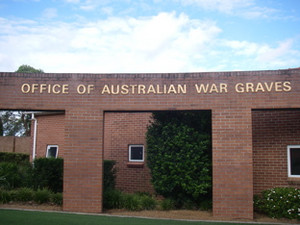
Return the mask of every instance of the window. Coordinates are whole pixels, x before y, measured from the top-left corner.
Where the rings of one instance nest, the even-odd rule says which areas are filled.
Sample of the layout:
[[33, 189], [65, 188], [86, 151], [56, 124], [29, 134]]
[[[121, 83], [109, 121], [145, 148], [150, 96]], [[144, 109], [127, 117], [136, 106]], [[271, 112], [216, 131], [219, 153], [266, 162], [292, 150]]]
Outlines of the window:
[[291, 177], [299, 177], [300, 179], [300, 145], [289, 145], [287, 151], [288, 149], [288, 176]]
[[129, 145], [129, 161], [132, 162], [144, 162], [144, 146], [142, 145]]
[[49, 158], [57, 158], [58, 152], [58, 145], [49, 145], [47, 146], [47, 150], [46, 157]]

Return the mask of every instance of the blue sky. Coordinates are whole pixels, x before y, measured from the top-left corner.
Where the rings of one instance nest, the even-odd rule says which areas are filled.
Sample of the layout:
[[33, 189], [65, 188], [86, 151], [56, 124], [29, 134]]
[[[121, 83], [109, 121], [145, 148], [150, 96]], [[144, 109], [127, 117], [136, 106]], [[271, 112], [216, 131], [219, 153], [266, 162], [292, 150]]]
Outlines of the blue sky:
[[53, 73], [127, 73], [178, 72], [226, 71], [247, 70], [271, 70], [300, 67], [300, 0], [117, 0], [0, 0], [0, 71], [9, 72], [15, 71], [20, 65], [25, 64]]

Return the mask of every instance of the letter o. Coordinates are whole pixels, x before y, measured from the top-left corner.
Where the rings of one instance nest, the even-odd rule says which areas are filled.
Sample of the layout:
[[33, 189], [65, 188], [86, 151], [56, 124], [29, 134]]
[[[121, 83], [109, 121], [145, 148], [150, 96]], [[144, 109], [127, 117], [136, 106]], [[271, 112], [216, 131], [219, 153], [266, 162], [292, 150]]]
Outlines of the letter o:
[[86, 92], [86, 86], [82, 84], [81, 84], [79, 85], [78, 85], [77, 89], [77, 93], [80, 94], [85, 94]]
[[22, 93], [29, 93], [30, 91], [30, 85], [26, 83], [22, 85], [21, 89]]

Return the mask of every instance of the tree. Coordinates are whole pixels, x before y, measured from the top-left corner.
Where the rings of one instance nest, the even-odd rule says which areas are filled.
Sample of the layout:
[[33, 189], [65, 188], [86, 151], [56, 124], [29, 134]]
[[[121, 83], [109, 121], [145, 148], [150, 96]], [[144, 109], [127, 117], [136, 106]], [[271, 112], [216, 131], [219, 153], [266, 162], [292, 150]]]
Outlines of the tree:
[[151, 172], [152, 179], [152, 183], [157, 193], [167, 198], [170, 198], [176, 201], [177, 206], [181, 207], [186, 202], [192, 203], [199, 206], [203, 200], [211, 199], [212, 176], [211, 147], [211, 123], [210, 112], [206, 111], [200, 112], [174, 112], [157, 112], [153, 113], [153, 119], [148, 129], [146, 137], [147, 141], [147, 162]]
[[18, 69], [18, 70], [14, 72], [19, 73], [44, 73], [44, 71], [40, 69], [36, 69], [28, 65], [21, 65]]
[[[21, 111], [0, 111], [0, 136], [30, 136], [30, 126], [31, 124], [30, 119], [30, 115], [25, 115], [24, 113], [23, 115]], [[40, 69], [36, 69], [28, 65], [21, 65], [16, 72], [17, 73], [45, 73]]]

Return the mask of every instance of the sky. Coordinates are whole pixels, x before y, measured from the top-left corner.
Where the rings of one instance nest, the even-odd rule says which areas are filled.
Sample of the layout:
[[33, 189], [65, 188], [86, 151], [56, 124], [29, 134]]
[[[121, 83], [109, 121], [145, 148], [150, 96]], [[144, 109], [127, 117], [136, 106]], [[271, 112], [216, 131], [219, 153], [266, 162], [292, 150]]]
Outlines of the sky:
[[51, 73], [157, 73], [234, 71], [273, 70], [300, 67], [300, 0], [0, 0], [0, 72], [15, 72], [20, 65], [29, 65], [35, 68]]

